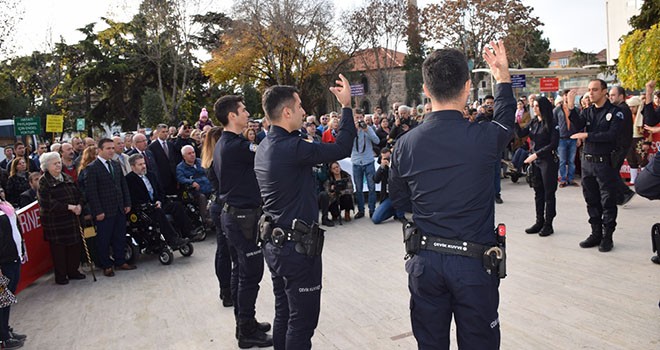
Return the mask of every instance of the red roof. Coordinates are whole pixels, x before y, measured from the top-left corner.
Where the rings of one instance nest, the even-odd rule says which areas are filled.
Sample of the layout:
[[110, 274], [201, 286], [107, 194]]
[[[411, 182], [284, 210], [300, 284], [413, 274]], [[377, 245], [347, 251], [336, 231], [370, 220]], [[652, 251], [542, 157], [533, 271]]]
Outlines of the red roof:
[[569, 59], [571, 58], [573, 54], [573, 50], [569, 50], [565, 51], [552, 51], [550, 54], [549, 61], [555, 61], [564, 58]]
[[[374, 49], [367, 49], [356, 52], [351, 59], [350, 63], [352, 67], [352, 71], [362, 71], [375, 70], [379, 68], [399, 68], [404, 66], [404, 62], [405, 54], [394, 50], [388, 50], [382, 47], [379, 47]], [[379, 60], [380, 65], [377, 64]]]

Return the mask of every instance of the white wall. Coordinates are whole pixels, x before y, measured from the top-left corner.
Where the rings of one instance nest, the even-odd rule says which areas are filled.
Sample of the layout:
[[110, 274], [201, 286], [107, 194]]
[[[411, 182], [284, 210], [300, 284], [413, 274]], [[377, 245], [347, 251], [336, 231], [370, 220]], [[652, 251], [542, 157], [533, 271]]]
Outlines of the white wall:
[[605, 0], [607, 27], [607, 65], [614, 65], [614, 59], [618, 58], [619, 54], [620, 44], [619, 39], [626, 34], [632, 29], [628, 23], [629, 19], [633, 16], [639, 14], [643, 1], [643, 0]]

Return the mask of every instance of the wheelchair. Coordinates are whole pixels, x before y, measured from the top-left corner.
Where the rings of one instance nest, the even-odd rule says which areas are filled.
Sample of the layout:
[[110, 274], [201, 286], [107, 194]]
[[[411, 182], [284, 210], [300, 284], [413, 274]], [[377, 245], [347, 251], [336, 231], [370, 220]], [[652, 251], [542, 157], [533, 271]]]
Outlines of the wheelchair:
[[183, 204], [185, 211], [189, 218], [193, 226], [193, 229], [191, 233], [191, 237], [194, 237], [193, 241], [202, 241], [206, 239], [207, 235], [213, 228], [208, 226], [204, 221], [201, 215], [201, 212], [195, 199], [193, 194], [195, 190], [192, 186], [188, 185], [184, 186], [181, 185], [179, 197], [171, 195], [167, 196], [168, 199], [181, 202]]
[[[149, 215], [156, 207], [152, 204], [142, 204], [128, 214], [126, 240], [125, 259], [127, 263], [132, 264], [136, 261], [141, 254], [145, 254], [158, 255], [158, 259], [162, 265], [170, 265], [173, 261], [174, 257], [173, 252], [162, 235], [158, 223]], [[189, 242], [178, 249], [182, 256], [187, 257], [191, 256], [194, 251], [193, 244]], [[168, 221], [173, 219], [167, 214]]]

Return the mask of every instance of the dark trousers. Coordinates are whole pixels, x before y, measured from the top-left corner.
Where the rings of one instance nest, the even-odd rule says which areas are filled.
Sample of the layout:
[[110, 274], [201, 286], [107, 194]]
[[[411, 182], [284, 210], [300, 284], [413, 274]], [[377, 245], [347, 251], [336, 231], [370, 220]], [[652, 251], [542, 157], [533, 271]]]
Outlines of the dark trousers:
[[534, 184], [535, 199], [536, 217], [538, 221], [547, 220], [551, 222], [556, 215], [556, 198], [555, 196], [558, 184], [557, 181], [557, 175], [559, 167], [558, 160], [553, 157], [546, 159], [539, 159], [531, 165], [535, 167], [534, 172], [535, 179]]
[[[21, 265], [19, 261], [7, 263], [0, 265], [3, 275], [7, 277], [10, 281], [8, 285], [8, 289], [13, 293], [15, 292], [19, 281], [20, 275], [20, 267]], [[10, 306], [0, 309], [0, 341], [4, 341], [10, 339], [9, 328]]]
[[150, 214], [158, 224], [161, 232], [167, 243], [171, 246], [180, 238], [180, 234], [176, 230], [173, 225], [168, 219], [165, 211], [161, 208], [154, 208], [153, 212]]
[[82, 242], [76, 243], [69, 245], [51, 243], [50, 244], [51, 253], [54, 266], [55, 282], [61, 282], [66, 281], [69, 277], [78, 275], [80, 273], [78, 269], [80, 263], [82, 248]]
[[248, 239], [244, 236], [239, 223], [235, 216], [223, 210], [221, 218], [223, 229], [231, 246], [235, 247], [237, 258], [237, 279], [232, 276], [232, 280], [237, 280], [237, 283], [232, 285], [232, 298], [234, 302], [234, 311], [238, 321], [245, 321], [254, 319], [256, 314], [255, 305], [259, 289], [259, 284], [263, 276], [264, 268], [264, 262], [263, 255], [259, 247], [256, 245], [255, 238]]
[[165, 213], [172, 216], [173, 220], [173, 225], [182, 237], [190, 237], [192, 230], [192, 224], [190, 219], [186, 213], [185, 209], [182, 203], [176, 201], [172, 201], [166, 204], [163, 202], [162, 207]]
[[498, 316], [499, 294], [499, 279], [496, 273], [488, 274], [483, 266], [483, 262], [479, 259], [455, 255], [447, 255], [425, 250], [423, 250], [406, 262], [406, 270], [409, 275], [409, 289], [411, 293], [410, 309], [413, 333], [418, 343], [418, 349], [423, 350], [449, 349], [450, 341], [450, 330], [452, 315], [455, 319], [458, 345], [458, 349], [500, 349], [500, 328]]
[[[214, 222], [216, 229], [216, 234], [217, 244], [215, 256], [215, 273], [218, 280], [220, 289], [224, 289], [231, 288], [232, 283], [231, 282], [232, 275], [236, 277], [238, 276], [236, 251], [229, 243], [222, 229], [222, 222], [221, 218], [222, 206], [217, 203], [213, 203], [210, 208], [210, 214]], [[237, 281], [233, 283], [237, 286]]]
[[322, 272], [322, 263], [321, 256], [310, 257], [299, 253], [295, 251], [295, 242], [287, 242], [281, 249], [269, 242], [264, 247], [264, 253], [265, 259], [271, 273], [275, 298], [275, 316], [273, 324], [273, 341], [275, 350], [293, 349], [302, 350], [311, 348], [311, 339], [319, 321]]
[[112, 263], [109, 257], [109, 250], [111, 246], [112, 248], [115, 267], [125, 264], [126, 226], [126, 217], [123, 212], [119, 212], [112, 216], [107, 216], [101, 221], [96, 221], [97, 233], [96, 240], [100, 267], [105, 269], [112, 267]]
[[587, 209], [589, 217], [589, 223], [593, 225], [602, 225], [604, 228], [614, 230], [616, 226], [617, 208], [617, 192], [616, 185], [619, 178], [617, 170], [613, 168], [609, 163], [595, 163], [587, 161], [583, 158], [582, 161], [582, 182], [583, 194], [587, 205]]
[[616, 195], [617, 201], [622, 201], [625, 194], [631, 191], [625, 183], [619, 174], [619, 172], [624, 162], [626, 156], [628, 152], [628, 148], [621, 150], [617, 150], [613, 155], [615, 162], [616, 181], [615, 182]]

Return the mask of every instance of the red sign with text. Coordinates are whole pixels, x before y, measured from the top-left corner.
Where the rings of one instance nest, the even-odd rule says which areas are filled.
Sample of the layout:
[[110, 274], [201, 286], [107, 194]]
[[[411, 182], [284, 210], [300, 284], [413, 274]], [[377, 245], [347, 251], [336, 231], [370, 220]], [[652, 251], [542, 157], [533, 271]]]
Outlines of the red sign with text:
[[40, 220], [40, 208], [38, 202], [36, 201], [31, 204], [17, 211], [18, 224], [21, 229], [25, 243], [28, 259], [26, 263], [21, 266], [21, 273], [19, 283], [17, 287], [17, 293], [26, 287], [53, 268], [53, 264], [50, 249], [49, 243], [44, 240], [42, 227]]
[[540, 81], [540, 91], [543, 92], [555, 92], [559, 90], [559, 78], [541, 78]]

